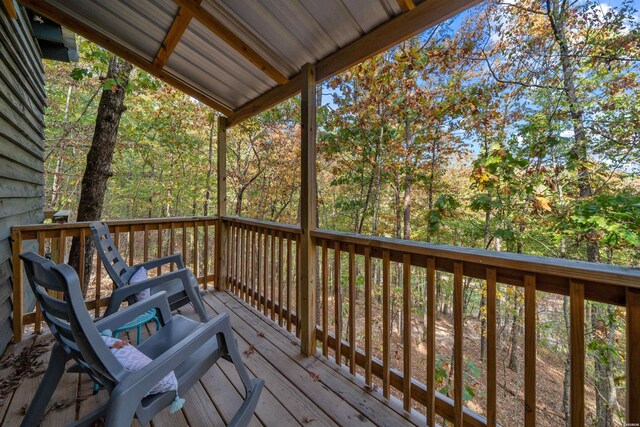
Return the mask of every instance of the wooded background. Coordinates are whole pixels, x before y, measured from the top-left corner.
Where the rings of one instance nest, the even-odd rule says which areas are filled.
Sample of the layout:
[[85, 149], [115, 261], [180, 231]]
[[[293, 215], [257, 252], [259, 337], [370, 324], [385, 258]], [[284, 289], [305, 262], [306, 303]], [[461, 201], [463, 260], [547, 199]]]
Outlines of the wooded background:
[[[567, 2], [563, 0], [487, 2], [325, 82], [319, 91], [318, 136], [318, 215], [321, 228], [488, 249], [639, 267], [640, 259], [640, 34], [637, 5], [631, 0]], [[104, 219], [218, 214], [215, 208], [216, 112], [139, 70], [134, 70], [129, 81], [103, 213]], [[228, 180], [229, 214], [289, 223], [299, 222], [300, 148], [299, 99], [294, 98], [228, 131]], [[81, 39], [79, 64], [45, 63], [48, 101], [46, 137], [46, 209], [77, 209], [81, 179], [93, 134], [99, 93], [120, 83], [105, 77], [111, 54]], [[587, 422], [598, 426], [621, 425], [624, 408], [624, 309], [593, 303], [587, 306], [587, 343], [588, 365]], [[539, 293], [538, 338], [545, 377], [539, 384], [541, 422], [549, 426], [568, 422], [568, 300]], [[499, 343], [504, 366], [499, 422], [510, 426], [522, 420], [522, 292], [506, 287], [499, 289]], [[483, 282], [470, 280], [465, 281], [466, 338], [478, 343], [466, 357], [467, 375], [478, 382], [464, 390], [468, 405], [482, 414], [484, 389], [482, 385], [485, 327]], [[447, 331], [453, 280], [443, 274], [438, 276], [439, 326]], [[438, 381], [443, 393], [450, 391], [449, 346], [438, 363]], [[415, 313], [424, 315], [424, 283], [415, 278], [412, 302]], [[414, 339], [424, 340], [419, 324]]]

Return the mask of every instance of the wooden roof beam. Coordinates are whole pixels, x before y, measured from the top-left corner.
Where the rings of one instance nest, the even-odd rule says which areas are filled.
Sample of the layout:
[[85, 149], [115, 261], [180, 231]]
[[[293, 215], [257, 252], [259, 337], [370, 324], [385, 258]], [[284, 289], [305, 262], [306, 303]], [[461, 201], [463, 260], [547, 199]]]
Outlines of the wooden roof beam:
[[17, 13], [13, 0], [2, 0], [2, 3], [8, 15], [11, 19], [17, 19]]
[[408, 12], [406, 11], [412, 10], [416, 7], [413, 1], [411, 0], [397, 0], [397, 2], [399, 6], [402, 10], [404, 12]]
[[196, 19], [230, 46], [279, 84], [283, 84], [288, 83], [289, 79], [263, 58], [217, 19], [212, 15], [202, 8], [200, 4], [201, 0], [174, 0], [181, 8], [189, 10], [192, 15]]
[[161, 70], [165, 66], [170, 56], [182, 37], [193, 17], [190, 11], [184, 8], [180, 7], [177, 14], [158, 51], [154, 60], [153, 65]]
[[[413, 9], [383, 24], [339, 50], [321, 60], [316, 64], [317, 82], [319, 83], [367, 59], [444, 21], [481, 2], [483, 0], [426, 0]], [[237, 109], [228, 117], [227, 126], [231, 127], [297, 94], [301, 90], [300, 73], [291, 79], [288, 83], [274, 88]]]
[[170, 85], [200, 101], [212, 108], [226, 115], [230, 115], [233, 111], [227, 106], [215, 100], [206, 94], [186, 84], [181, 80], [169, 74], [156, 66], [151, 62], [105, 35], [98, 32], [81, 21], [68, 15], [68, 14], [43, 0], [20, 0], [21, 3], [35, 12], [44, 16], [97, 44], [151, 74]]

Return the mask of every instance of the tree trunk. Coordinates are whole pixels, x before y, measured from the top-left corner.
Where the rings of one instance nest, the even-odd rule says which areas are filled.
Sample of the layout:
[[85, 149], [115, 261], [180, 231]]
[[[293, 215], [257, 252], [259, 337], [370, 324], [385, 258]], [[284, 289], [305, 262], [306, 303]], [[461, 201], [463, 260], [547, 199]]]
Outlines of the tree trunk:
[[510, 347], [510, 351], [508, 368], [513, 371], [517, 371], [517, 364], [518, 360], [517, 355], [517, 346], [519, 326], [518, 323], [518, 319], [521, 308], [518, 300], [518, 296], [516, 292], [514, 292], [513, 297], [513, 308], [511, 330]]
[[[403, 238], [409, 240], [411, 237], [411, 199], [413, 176], [413, 171], [410, 165], [410, 161], [408, 158], [406, 164], [407, 169], [405, 172], [405, 188], [403, 204]], [[408, 153], [411, 145], [412, 136], [411, 125], [408, 115], [405, 119], [405, 144]]]
[[[215, 120], [212, 119], [211, 124], [209, 138], [208, 161], [208, 166], [206, 178], [206, 187], [204, 207], [204, 216], [209, 216], [209, 206], [211, 198], [212, 189], [211, 182], [211, 177], [213, 169], [213, 147], [214, 131], [215, 125], [214, 127]], [[226, 213], [217, 213], [220, 217]]]
[[[87, 160], [81, 186], [81, 192], [77, 215], [77, 221], [95, 221], [101, 218], [108, 178], [112, 176], [111, 166], [121, 115], [127, 109], [124, 105], [125, 91], [133, 66], [128, 62], [113, 56], [109, 63], [107, 79], [114, 79], [114, 86], [103, 90], [97, 112], [95, 128], [91, 146], [87, 156]], [[86, 237], [84, 260], [85, 258], [84, 278], [82, 292], [86, 294], [92, 267], [92, 260], [94, 249], [92, 237]], [[80, 243], [78, 238], [74, 238], [70, 249], [69, 264], [77, 271], [79, 270], [80, 250]]]
[[[56, 161], [56, 165], [54, 174], [53, 178], [51, 196], [51, 203], [50, 207], [54, 210], [60, 209], [59, 202], [60, 204], [60, 198], [62, 182], [62, 172], [64, 161], [64, 157], [61, 153]], [[68, 88], [65, 106], [64, 120], [65, 126], [69, 126], [69, 121], [70, 103], [72, 91], [72, 87], [71, 84]]]

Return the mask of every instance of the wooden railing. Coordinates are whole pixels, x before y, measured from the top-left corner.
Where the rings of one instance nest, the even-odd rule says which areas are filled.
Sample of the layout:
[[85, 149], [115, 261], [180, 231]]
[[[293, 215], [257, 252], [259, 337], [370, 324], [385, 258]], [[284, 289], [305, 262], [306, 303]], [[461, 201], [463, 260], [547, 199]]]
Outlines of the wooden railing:
[[[425, 407], [428, 425], [434, 425], [436, 414], [457, 425], [496, 425], [497, 404], [496, 365], [496, 290], [498, 285], [524, 288], [524, 425], [536, 425], [536, 353], [536, 300], [538, 291], [570, 297], [571, 332], [569, 340], [571, 375], [571, 425], [584, 425], [585, 367], [585, 299], [626, 307], [627, 368], [626, 373], [627, 396], [626, 415], [628, 422], [640, 422], [640, 270], [615, 266], [430, 244], [321, 230], [311, 232], [319, 247], [320, 275], [321, 324], [316, 331], [324, 356], [333, 348], [338, 365], [345, 358], [352, 374], [359, 367], [363, 368], [366, 384], [373, 386], [372, 375], [382, 379], [382, 393], [388, 397], [392, 387], [401, 393], [405, 409], [410, 409], [413, 401]], [[463, 321], [463, 281], [468, 278], [481, 279], [486, 285], [487, 348], [486, 361], [486, 418], [463, 406], [464, 374]], [[453, 275], [453, 399], [435, 392], [436, 342], [436, 271]], [[412, 377], [412, 350], [417, 344], [412, 336], [411, 282], [415, 275], [425, 279], [427, 377], [425, 385]], [[390, 274], [393, 270], [397, 273], [401, 290], [402, 311], [401, 343], [403, 360], [400, 369], [392, 369], [390, 360], [391, 308]], [[372, 260], [382, 263], [382, 359], [374, 358], [372, 346]], [[364, 345], [360, 347], [356, 341], [356, 270], [364, 281], [364, 319]], [[332, 252], [334, 282], [332, 300], [329, 304], [329, 260]], [[345, 340], [342, 317], [345, 304], [349, 307], [346, 321], [348, 333]], [[342, 272], [342, 254], [346, 254], [347, 278], [345, 286]], [[333, 332], [329, 330], [330, 311], [334, 312]]]
[[223, 221], [226, 225], [227, 239], [226, 243], [227, 263], [227, 287], [255, 308], [289, 331], [294, 330], [298, 337], [300, 333], [297, 314], [300, 305], [299, 278], [299, 245], [301, 232], [300, 227], [282, 224], [235, 217], [224, 217]]
[[[640, 420], [640, 270], [615, 266], [422, 243], [321, 230], [311, 232], [317, 247], [317, 320], [316, 335], [319, 351], [339, 365], [345, 364], [352, 374], [361, 373], [370, 389], [380, 380], [384, 397], [395, 395], [401, 398], [405, 409], [420, 407], [426, 412], [428, 425], [435, 425], [437, 415], [457, 425], [496, 426], [498, 413], [497, 388], [497, 290], [507, 287], [524, 290], [524, 425], [535, 425], [538, 399], [536, 392], [537, 320], [536, 301], [541, 292], [569, 297], [571, 329], [569, 338], [571, 391], [570, 401], [572, 425], [584, 425], [585, 416], [585, 301], [593, 301], [626, 307], [627, 366], [626, 371], [627, 398], [626, 415], [628, 422]], [[228, 227], [227, 254], [227, 282], [230, 289], [267, 316], [289, 330], [299, 330], [300, 284], [298, 280], [301, 260], [297, 256], [301, 232], [299, 227], [239, 218], [223, 218]], [[463, 286], [469, 279], [480, 280], [486, 289], [486, 412], [481, 415], [464, 406], [463, 391], [468, 381], [464, 373], [464, 304]], [[452, 351], [453, 389], [450, 397], [436, 391], [436, 274], [447, 274], [453, 284], [453, 347]], [[411, 333], [414, 324], [411, 285], [418, 278], [425, 281], [426, 383], [413, 378], [412, 352], [418, 344]], [[399, 343], [392, 343], [392, 309], [397, 311], [400, 306], [402, 315]], [[392, 351], [402, 353], [400, 366], [392, 366]], [[381, 316], [381, 334], [374, 334], [373, 327]], [[374, 287], [382, 293], [379, 303], [374, 303]], [[382, 349], [374, 348], [374, 342], [380, 342]], [[374, 306], [382, 308], [376, 313], [371, 312]]]
[[[624, 307], [626, 311], [626, 423], [640, 422], [640, 269], [447, 246], [314, 229], [311, 234], [317, 249], [316, 337], [319, 351], [339, 365], [345, 364], [352, 374], [361, 373], [370, 390], [380, 383], [384, 397], [396, 396], [402, 399], [405, 409], [424, 408], [428, 425], [435, 425], [438, 416], [457, 425], [497, 425], [497, 292], [506, 288], [523, 290], [524, 320], [524, 425], [535, 425], [537, 409], [537, 300], [545, 293], [569, 297], [570, 331], [569, 337], [571, 392], [570, 401], [571, 425], [584, 425], [585, 416], [585, 301], [594, 301]], [[123, 255], [132, 263], [180, 251], [204, 287], [214, 281], [213, 261], [224, 258], [221, 284], [283, 328], [300, 335], [301, 288], [299, 247], [302, 233], [300, 227], [235, 217], [111, 221], [111, 229]], [[464, 406], [463, 391], [467, 381], [464, 372], [464, 284], [469, 280], [482, 281], [486, 294], [486, 410], [482, 415]], [[39, 312], [22, 313], [22, 275], [17, 256], [25, 240], [34, 239], [41, 254], [48, 250], [57, 261], [65, 258], [71, 236], [85, 237], [90, 233], [86, 223], [15, 226], [12, 233], [14, 261], [14, 315], [17, 341], [21, 339], [24, 326], [33, 324], [37, 332], [40, 328]], [[444, 274], [451, 279], [453, 304], [452, 391], [449, 396], [436, 392], [436, 277]], [[422, 382], [415, 378], [413, 354], [418, 343], [411, 334], [415, 324], [412, 285], [418, 279], [424, 282], [424, 317], [426, 360], [426, 380]], [[98, 315], [111, 290], [100, 273], [93, 279], [95, 291], [89, 295], [86, 305]], [[402, 313], [394, 333], [393, 311]], [[223, 229], [226, 237], [213, 242], [213, 235], [220, 236]], [[392, 356], [400, 354], [400, 363], [394, 363]], [[99, 262], [94, 266], [102, 272]]]
[[[183, 217], [177, 218], [118, 220], [108, 222], [113, 239], [122, 255], [131, 265], [175, 253], [181, 253], [186, 266], [192, 270], [199, 283], [206, 289], [210, 283], [215, 283], [214, 264], [216, 246], [214, 240], [218, 226], [218, 217]], [[33, 332], [40, 332], [42, 326], [40, 308], [36, 306], [35, 311], [25, 312], [23, 300], [25, 280], [18, 255], [25, 250], [33, 250], [58, 262], [65, 262], [68, 258], [72, 237], [79, 237], [81, 246], [80, 271], [84, 271], [86, 261], [83, 256], [85, 238], [92, 236], [87, 222], [59, 224], [41, 224], [18, 226], [12, 227], [13, 281], [13, 300], [14, 342], [21, 342], [26, 327], [33, 325]], [[100, 315], [101, 309], [108, 304], [108, 298], [113, 289], [113, 284], [106, 273], [98, 257], [94, 256], [92, 260], [92, 275], [89, 279], [86, 303], [88, 309], [93, 310], [96, 316]], [[85, 276], [80, 274], [80, 282], [84, 285]], [[154, 274], [161, 273], [159, 268]]]

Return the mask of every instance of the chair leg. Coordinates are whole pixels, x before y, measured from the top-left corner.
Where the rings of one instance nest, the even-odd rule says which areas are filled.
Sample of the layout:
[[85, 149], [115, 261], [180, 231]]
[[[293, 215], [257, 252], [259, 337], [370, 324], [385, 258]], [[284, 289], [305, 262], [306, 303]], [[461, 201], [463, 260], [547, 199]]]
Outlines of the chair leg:
[[245, 388], [245, 393], [248, 393], [252, 386], [250, 377], [241, 357], [230, 323], [228, 315], [224, 320], [222, 331], [223, 343], [218, 342], [222, 347], [223, 351], [227, 353], [235, 367]]
[[230, 359], [236, 369], [245, 389], [245, 398], [243, 403], [227, 426], [229, 427], [243, 427], [248, 425], [257, 405], [262, 390], [264, 386], [264, 380], [258, 378], [250, 379], [248, 372], [242, 360], [230, 323], [228, 315], [224, 319], [222, 325], [222, 330], [218, 340], [222, 351], [227, 353], [226, 360]]
[[210, 317], [207, 313], [204, 307], [202, 299], [202, 298], [201, 294], [200, 296], [199, 287], [196, 293], [195, 291], [196, 297], [197, 298], [191, 298], [191, 301], [194, 307], [194, 309], [199, 316], [201, 321], [204, 322], [208, 321]]
[[134, 397], [123, 395], [121, 395], [115, 399], [112, 395], [109, 402], [108, 401], [106, 412], [105, 427], [111, 427], [130, 426], [133, 421], [135, 415], [135, 411], [139, 402]]
[[45, 411], [56, 388], [65, 371], [64, 367], [69, 359], [65, 351], [57, 342], [52, 349], [47, 369], [29, 406], [26, 414], [21, 423], [21, 427], [29, 427], [39, 425], [45, 413]]

